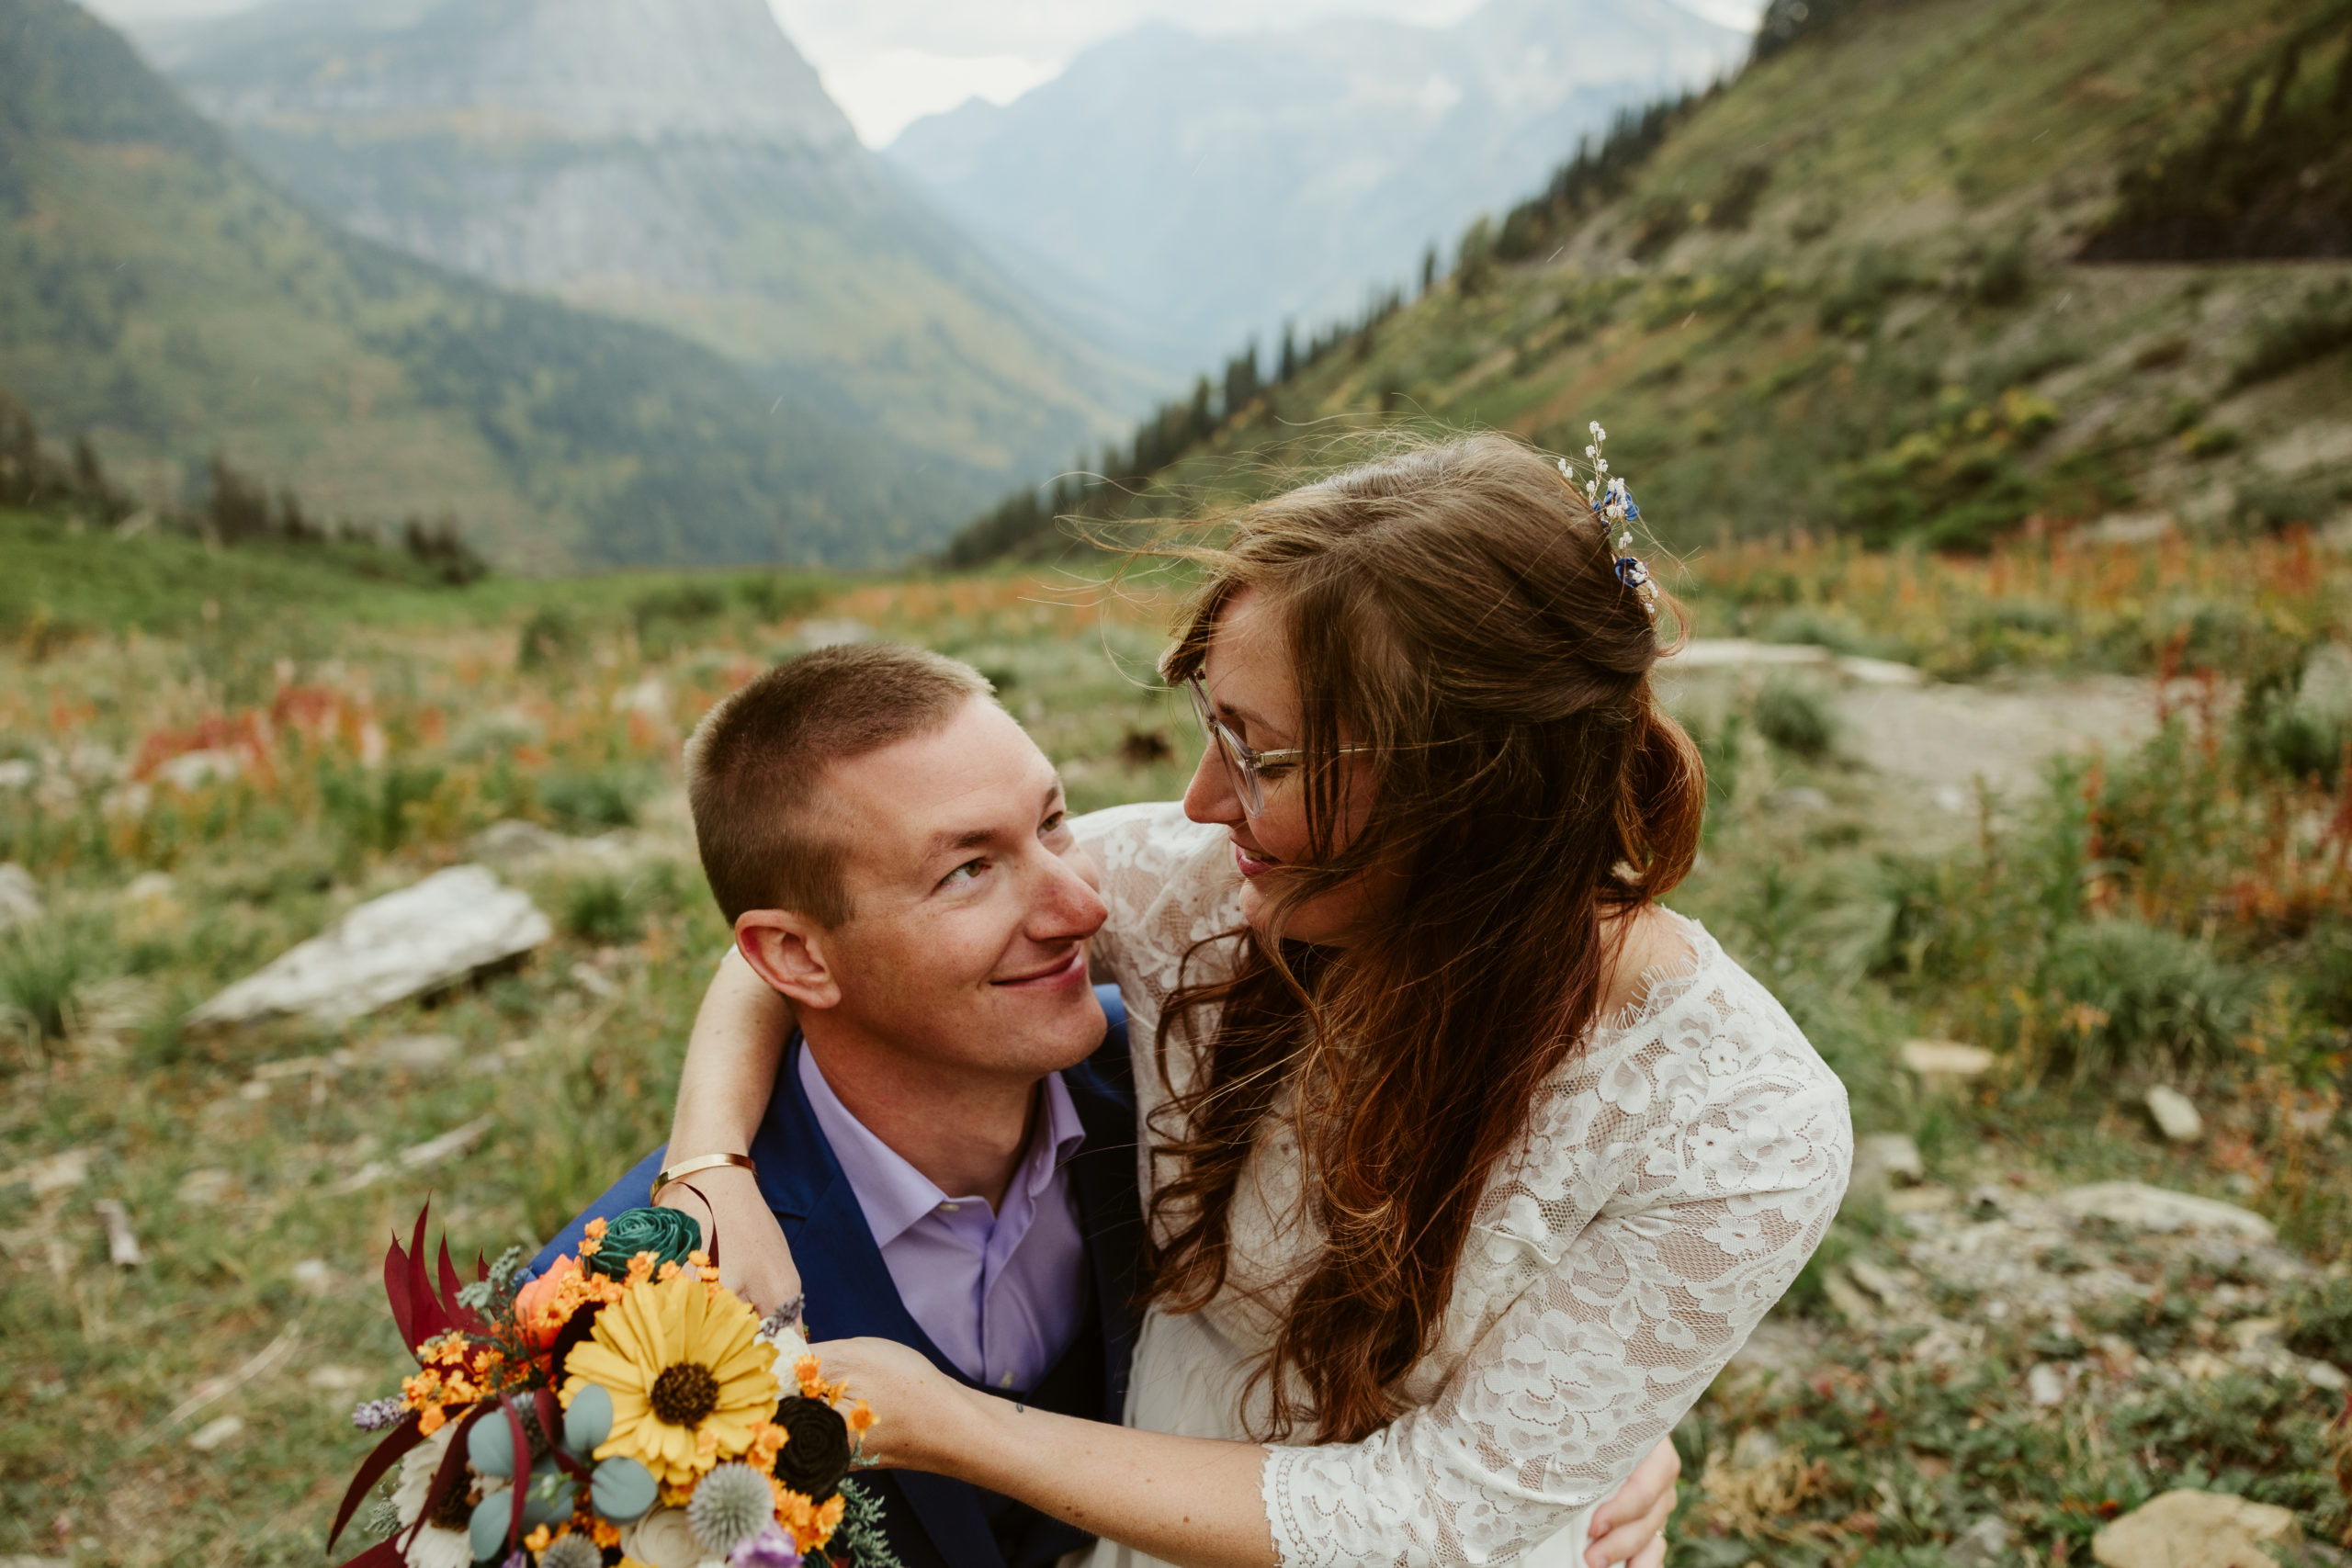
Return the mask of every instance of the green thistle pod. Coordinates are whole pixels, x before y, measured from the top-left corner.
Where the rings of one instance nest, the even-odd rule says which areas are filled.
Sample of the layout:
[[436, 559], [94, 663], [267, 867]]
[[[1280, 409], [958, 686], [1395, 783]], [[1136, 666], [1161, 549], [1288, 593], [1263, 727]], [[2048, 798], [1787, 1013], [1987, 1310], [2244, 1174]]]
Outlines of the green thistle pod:
[[592, 1482], [592, 1502], [596, 1513], [614, 1524], [631, 1523], [651, 1509], [657, 1495], [657, 1483], [650, 1470], [636, 1460], [616, 1455], [597, 1464]]
[[614, 1418], [614, 1406], [609, 1392], [601, 1385], [591, 1383], [582, 1387], [574, 1397], [563, 1419], [563, 1444], [574, 1456], [584, 1457], [609, 1437]]

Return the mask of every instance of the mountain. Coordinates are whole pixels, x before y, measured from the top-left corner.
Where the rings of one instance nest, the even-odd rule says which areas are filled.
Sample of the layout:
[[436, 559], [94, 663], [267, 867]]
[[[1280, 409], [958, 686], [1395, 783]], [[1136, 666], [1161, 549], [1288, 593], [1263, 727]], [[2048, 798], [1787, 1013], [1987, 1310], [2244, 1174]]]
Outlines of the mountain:
[[962, 492], [983, 482], [979, 469], [931, 464], [803, 400], [766, 390], [720, 355], [665, 333], [482, 287], [345, 233], [286, 197], [144, 64], [127, 41], [67, 0], [0, 0], [0, 386], [20, 395], [51, 431], [91, 434], [108, 464], [150, 493], [176, 494], [210, 452], [297, 487], [314, 513], [379, 521], [452, 511], [476, 543], [505, 564], [543, 569], [599, 563], [784, 560], [875, 565], [935, 540]]
[[153, 32], [149, 51], [185, 92], [292, 193], [355, 231], [485, 281], [671, 329], [739, 362], [766, 391], [809, 401], [942, 464], [999, 476], [1065, 458], [1144, 400], [1150, 380], [1057, 317], [865, 147], [760, 0], [288, 0], [244, 14]]
[[1746, 53], [1747, 38], [1660, 0], [1491, 0], [1462, 22], [1442, 30], [1363, 18], [1329, 20], [1290, 31], [1206, 38], [1155, 23], [1081, 52], [1057, 78], [1002, 107], [979, 100], [909, 125], [887, 153], [966, 223], [1028, 271], [1150, 327], [1144, 347], [1170, 370], [1182, 370], [1291, 317], [1308, 329], [1359, 307], [1368, 288], [1417, 275], [1427, 245], [1446, 248], [1477, 213], [1512, 201], [1618, 112], [1670, 90], [1702, 85]]
[[[1337, 341], [1284, 383], [1231, 397], [1221, 423], [1172, 407], [1141, 432], [1112, 484], [1044, 503], [1023, 492], [958, 537], [956, 559], [1068, 548], [1052, 509], [1109, 518], [1191, 511], [1340, 460], [1350, 427], [1376, 446], [1402, 428], [1500, 427], [1560, 453], [1580, 454], [1596, 419], [1655, 536], [1676, 549], [1775, 534], [1968, 551], [2021, 527], [2122, 539], [2309, 526], [2352, 534], [2352, 28], [2347, 0], [1774, 0], [1753, 62], [1724, 90], [1659, 108], [1531, 191], [1434, 289]], [[2236, 630], [2189, 605], [2193, 586], [2156, 576], [2117, 584], [2197, 658], [2228, 663]], [[1834, 632], [1837, 609], [1806, 610]]]

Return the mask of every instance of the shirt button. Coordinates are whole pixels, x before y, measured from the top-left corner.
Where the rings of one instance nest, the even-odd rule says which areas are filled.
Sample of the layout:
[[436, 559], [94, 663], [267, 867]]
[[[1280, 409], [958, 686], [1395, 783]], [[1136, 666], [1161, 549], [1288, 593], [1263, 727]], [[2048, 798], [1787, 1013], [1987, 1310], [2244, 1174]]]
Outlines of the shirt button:
[[1008, 1371], [1003, 1373], [1000, 1381], [1000, 1387], [1009, 1388], [1012, 1386], [1013, 1380], [1012, 1372]]
[[940, 1212], [949, 1213], [960, 1213], [960, 1207], [956, 1202], [943, 1202], [939, 1207]]

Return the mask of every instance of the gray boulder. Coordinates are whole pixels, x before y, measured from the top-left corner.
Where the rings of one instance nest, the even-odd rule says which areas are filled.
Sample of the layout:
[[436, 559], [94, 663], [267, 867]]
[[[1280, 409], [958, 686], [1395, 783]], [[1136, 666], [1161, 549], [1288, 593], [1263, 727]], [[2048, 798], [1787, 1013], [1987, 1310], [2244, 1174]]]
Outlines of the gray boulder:
[[413, 886], [359, 906], [321, 933], [193, 1010], [188, 1021], [199, 1025], [237, 1024], [279, 1014], [301, 1014], [329, 1024], [341, 1023], [402, 999], [447, 987], [483, 968], [517, 957], [551, 938], [550, 923], [526, 895], [503, 884], [485, 867], [463, 864], [435, 874]]

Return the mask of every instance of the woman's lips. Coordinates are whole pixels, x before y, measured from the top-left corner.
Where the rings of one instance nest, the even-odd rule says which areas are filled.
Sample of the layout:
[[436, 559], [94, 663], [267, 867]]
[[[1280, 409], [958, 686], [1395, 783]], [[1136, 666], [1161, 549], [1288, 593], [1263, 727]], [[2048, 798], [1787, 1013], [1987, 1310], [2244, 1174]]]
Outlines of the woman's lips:
[[1236, 840], [1233, 847], [1238, 867], [1245, 877], [1252, 878], [1279, 867], [1281, 863], [1276, 860], [1254, 855]]
[[1080, 942], [1066, 959], [1045, 970], [993, 982], [997, 987], [1013, 988], [1050, 988], [1074, 983], [1083, 983], [1088, 973], [1085, 945]]

